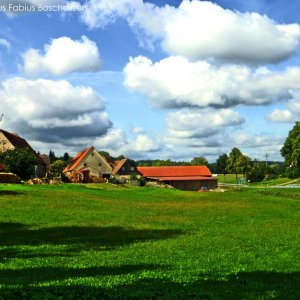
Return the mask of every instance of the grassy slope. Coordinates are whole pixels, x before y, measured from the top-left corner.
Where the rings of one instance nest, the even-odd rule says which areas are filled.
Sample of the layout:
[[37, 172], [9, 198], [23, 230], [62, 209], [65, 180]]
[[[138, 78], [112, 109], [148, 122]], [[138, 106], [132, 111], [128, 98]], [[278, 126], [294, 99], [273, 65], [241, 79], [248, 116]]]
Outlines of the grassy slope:
[[59, 297], [82, 298], [104, 295], [113, 297], [122, 296], [179, 298], [194, 297], [202, 299], [300, 299], [299, 285], [300, 279], [300, 253], [299, 249], [300, 199], [299, 191], [246, 190], [242, 192], [208, 193], [187, 192], [149, 188], [123, 188], [105, 184], [101, 185], [24, 186], [0, 185], [0, 300], [13, 291], [14, 297], [25, 298]]

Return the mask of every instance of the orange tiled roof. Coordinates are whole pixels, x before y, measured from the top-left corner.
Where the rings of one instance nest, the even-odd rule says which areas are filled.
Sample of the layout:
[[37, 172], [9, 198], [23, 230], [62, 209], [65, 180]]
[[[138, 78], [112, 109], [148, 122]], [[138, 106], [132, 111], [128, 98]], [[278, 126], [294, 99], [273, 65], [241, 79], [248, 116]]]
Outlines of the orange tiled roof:
[[141, 173], [143, 177], [155, 177], [159, 178], [164, 177], [186, 177], [197, 176], [212, 177], [212, 175], [207, 166], [162, 166], [160, 167], [138, 167], [137, 170]]
[[152, 179], [156, 179], [160, 181], [199, 181], [212, 180], [216, 180], [218, 179], [213, 177], [207, 176], [184, 176], [182, 177], [179, 176], [175, 177], [166, 177], [154, 178]]
[[112, 173], [114, 176], [117, 172], [118, 174], [118, 172], [125, 163], [127, 160], [127, 158], [123, 159], [119, 161], [118, 162], [114, 169], [113, 169]]
[[85, 149], [86, 150], [81, 151], [78, 153], [76, 155], [73, 159], [67, 166], [63, 171], [64, 172], [68, 172], [74, 170], [80, 163], [90, 152], [94, 150], [94, 148], [95, 147], [91, 146]]

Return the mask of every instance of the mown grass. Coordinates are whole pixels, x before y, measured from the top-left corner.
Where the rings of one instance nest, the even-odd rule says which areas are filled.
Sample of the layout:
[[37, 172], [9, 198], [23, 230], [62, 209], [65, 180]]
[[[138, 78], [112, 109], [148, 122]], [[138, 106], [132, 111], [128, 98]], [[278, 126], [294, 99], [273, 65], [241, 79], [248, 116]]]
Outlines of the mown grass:
[[118, 187], [107, 184], [94, 185], [27, 186], [17, 185], [0, 185], [0, 299], [98, 299], [105, 298], [218, 299], [300, 299], [300, 248], [300, 211], [299, 190], [244, 189], [222, 193], [202, 193], [152, 188]]
[[298, 183], [297, 180], [292, 180], [286, 177], [281, 177], [283, 178], [278, 178], [274, 179], [266, 180], [259, 182], [254, 183], [250, 183], [251, 186], [255, 186], [259, 187], [259, 186], [263, 187], [267, 186], [284, 185], [282, 186], [289, 184], [294, 184]]
[[225, 176], [222, 174], [218, 174], [217, 176], [219, 184], [220, 183], [235, 184], [239, 183], [239, 179], [242, 178], [244, 178], [244, 175], [242, 174], [237, 174], [237, 176], [234, 174], [226, 174]]

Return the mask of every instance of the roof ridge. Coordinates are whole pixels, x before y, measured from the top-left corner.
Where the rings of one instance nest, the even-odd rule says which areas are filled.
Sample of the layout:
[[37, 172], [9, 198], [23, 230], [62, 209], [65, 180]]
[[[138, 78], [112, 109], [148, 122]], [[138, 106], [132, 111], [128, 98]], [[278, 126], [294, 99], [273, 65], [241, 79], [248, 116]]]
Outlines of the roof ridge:
[[121, 159], [117, 164], [113, 170], [112, 173], [114, 175], [118, 172], [128, 159], [129, 158], [123, 158], [125, 159]]
[[64, 172], [66, 172], [74, 170], [85, 157], [89, 154], [90, 150], [95, 149], [93, 148], [95, 147], [91, 146], [87, 148], [77, 153], [77, 154], [71, 162], [66, 167], [63, 171]]

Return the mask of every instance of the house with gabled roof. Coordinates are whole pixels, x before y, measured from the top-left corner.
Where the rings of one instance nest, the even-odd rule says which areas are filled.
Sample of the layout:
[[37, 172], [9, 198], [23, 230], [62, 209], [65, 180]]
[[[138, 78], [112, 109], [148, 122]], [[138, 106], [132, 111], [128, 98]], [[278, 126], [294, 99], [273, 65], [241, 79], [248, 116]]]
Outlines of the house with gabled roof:
[[6, 131], [2, 129], [0, 129], [0, 152], [17, 149], [26, 149], [31, 152], [37, 157], [38, 161], [35, 172], [37, 174], [31, 174], [40, 177], [44, 177], [49, 170], [50, 169], [45, 160], [46, 159], [46, 155], [41, 156], [37, 154], [27, 141], [16, 133], [11, 133]]
[[18, 149], [27, 149], [35, 153], [35, 152], [25, 139], [21, 138], [17, 133], [11, 133], [4, 130], [0, 129], [0, 149], [1, 153], [2, 151]]
[[79, 152], [67, 166], [64, 170], [63, 172], [66, 173], [73, 171], [80, 171], [87, 170], [91, 173], [89, 174], [95, 176], [109, 177], [112, 173], [112, 168], [108, 163], [105, 158], [100, 155], [96, 149], [92, 146], [89, 147]]
[[137, 170], [146, 180], [155, 181], [162, 183], [168, 184], [178, 189], [185, 190], [205, 190], [217, 188], [218, 184], [217, 182], [217, 178], [213, 177], [208, 167], [204, 166], [162, 166], [160, 167], [138, 167]]
[[126, 176], [128, 176], [132, 174], [136, 174], [138, 173], [136, 164], [133, 160], [126, 158], [123, 159], [118, 161], [115, 167], [112, 172], [113, 175]]

